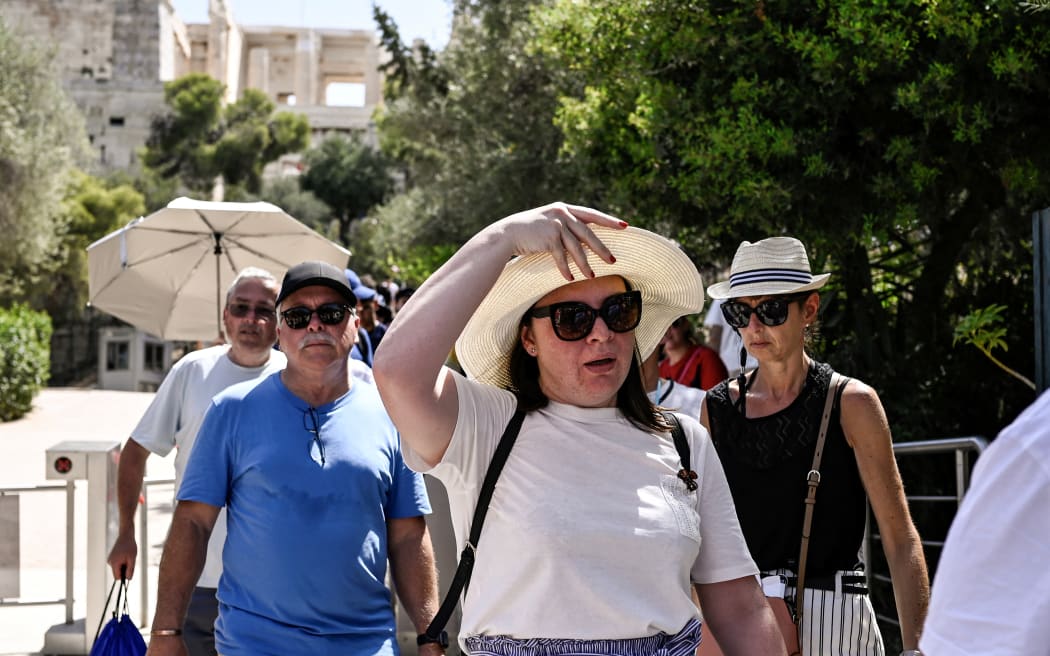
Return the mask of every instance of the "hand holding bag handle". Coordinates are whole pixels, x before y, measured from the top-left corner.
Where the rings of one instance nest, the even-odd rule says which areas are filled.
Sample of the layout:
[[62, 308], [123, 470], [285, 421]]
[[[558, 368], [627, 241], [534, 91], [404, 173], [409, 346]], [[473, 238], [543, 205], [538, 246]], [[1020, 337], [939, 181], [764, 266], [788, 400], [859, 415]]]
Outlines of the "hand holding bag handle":
[[92, 645], [96, 644], [102, 628], [106, 620], [106, 616], [109, 610], [110, 605], [115, 589], [117, 592], [117, 599], [112, 611], [112, 618], [117, 618], [121, 608], [121, 600], [123, 595], [124, 606], [123, 609], [126, 615], [128, 612], [127, 593], [126, 564], [121, 566], [121, 576], [119, 581], [115, 579], [112, 584], [106, 600], [103, 612], [96, 630], [95, 638], [92, 641]]
[[[143, 656], [148, 649], [139, 629], [129, 617], [126, 571], [122, 568], [120, 580], [113, 583], [102, 617], [90, 650], [90, 656]], [[111, 619], [103, 625], [114, 590], [116, 590], [117, 596]]]

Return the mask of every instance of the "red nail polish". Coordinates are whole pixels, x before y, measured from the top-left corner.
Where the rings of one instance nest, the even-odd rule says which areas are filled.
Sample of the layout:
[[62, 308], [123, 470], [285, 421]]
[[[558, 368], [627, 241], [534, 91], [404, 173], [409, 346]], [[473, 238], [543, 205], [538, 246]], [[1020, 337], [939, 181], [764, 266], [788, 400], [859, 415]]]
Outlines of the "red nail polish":
[[625, 228], [626, 226], [627, 228], [629, 224], [626, 222], [621, 220], [620, 222], [620, 226]]
[[615, 263], [616, 261], [616, 260], [615, 256], [610, 256], [610, 263]]

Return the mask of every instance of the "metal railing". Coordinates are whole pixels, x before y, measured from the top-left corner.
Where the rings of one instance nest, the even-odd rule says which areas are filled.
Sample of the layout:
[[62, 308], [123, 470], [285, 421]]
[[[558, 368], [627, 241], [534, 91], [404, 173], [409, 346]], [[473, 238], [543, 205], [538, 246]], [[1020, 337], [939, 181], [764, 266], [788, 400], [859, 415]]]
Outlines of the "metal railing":
[[[10, 487], [0, 488], [0, 497], [13, 496], [28, 493], [51, 492], [65, 491], [65, 539], [64, 596], [57, 599], [0, 599], [0, 607], [21, 607], [51, 605], [64, 605], [66, 624], [73, 623], [74, 604], [75, 502], [76, 481], [71, 480], [64, 483], [44, 484], [32, 486]], [[174, 478], [145, 479], [142, 489], [142, 502], [139, 508], [139, 579], [142, 601], [140, 605], [139, 626], [147, 625], [149, 618], [149, 540], [148, 515], [150, 507], [149, 500], [149, 488], [158, 485], [173, 485]]]
[[[986, 438], [975, 436], [961, 437], [898, 443], [894, 443], [894, 453], [899, 462], [903, 457], [937, 455], [950, 453], [954, 455], [954, 494], [930, 495], [906, 495], [910, 507], [914, 508], [915, 504], [922, 503], [944, 504], [953, 502], [952, 517], [957, 511], [970, 484], [970, 476], [974, 460], [971, 455], [980, 455], [988, 445]], [[863, 558], [868, 567], [869, 584], [872, 580], [887, 584], [892, 583], [888, 573], [876, 572], [872, 567], [872, 549], [874, 542], [879, 540], [879, 534], [872, 531], [870, 520], [863, 544]], [[921, 543], [925, 551], [931, 548], [943, 548], [944, 539], [936, 540], [923, 537]], [[899, 627], [898, 617], [877, 613], [879, 622]]]
[[0, 488], [0, 496], [18, 496], [25, 493], [65, 491], [66, 500], [65, 561], [65, 588], [64, 597], [57, 599], [33, 600], [14, 600], [0, 599], [0, 607], [55, 605], [65, 605], [65, 622], [70, 624], [73, 620], [73, 614], [74, 594], [73, 590], [74, 578], [74, 519], [75, 481], [71, 480], [64, 483], [45, 484], [32, 486]]
[[158, 485], [174, 485], [174, 478], [167, 478], [163, 479], [148, 479], [144, 480], [141, 493], [143, 498], [139, 508], [139, 535], [138, 539], [139, 549], [138, 561], [140, 592], [142, 601], [139, 605], [139, 618], [138, 625], [142, 627], [147, 626], [149, 622], [150, 603], [149, 586], [149, 551], [150, 547], [148, 526], [149, 498], [148, 488]]

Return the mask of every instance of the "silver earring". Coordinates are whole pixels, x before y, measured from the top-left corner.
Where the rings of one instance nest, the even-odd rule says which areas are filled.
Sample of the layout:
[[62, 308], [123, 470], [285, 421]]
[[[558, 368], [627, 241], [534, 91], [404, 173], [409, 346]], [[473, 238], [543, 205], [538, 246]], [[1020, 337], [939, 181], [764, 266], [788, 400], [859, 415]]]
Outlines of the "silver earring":
[[536, 354], [536, 348], [534, 347], [530, 347], [528, 350], [529, 354], [535, 356]]

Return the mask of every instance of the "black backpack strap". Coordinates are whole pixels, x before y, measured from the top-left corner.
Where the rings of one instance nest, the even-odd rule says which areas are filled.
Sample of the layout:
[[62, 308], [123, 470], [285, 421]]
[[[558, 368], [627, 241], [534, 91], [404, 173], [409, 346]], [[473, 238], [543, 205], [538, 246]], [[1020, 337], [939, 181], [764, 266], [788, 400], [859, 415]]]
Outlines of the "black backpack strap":
[[664, 419], [672, 428], [672, 436], [682, 467], [678, 474], [678, 476], [685, 484], [689, 491], [694, 491], [698, 489], [697, 481], [698, 477], [697, 473], [691, 468], [691, 454], [688, 442], [677, 416], [671, 412], [662, 412]]
[[509, 422], [498, 444], [485, 476], [476, 505], [468, 539], [461, 554], [457, 570], [440, 608], [424, 633], [430, 639], [437, 640], [450, 618], [460, 598], [461, 593], [467, 589], [474, 565], [478, 541], [495, 486], [519, 432], [526, 414], [518, 408]]

